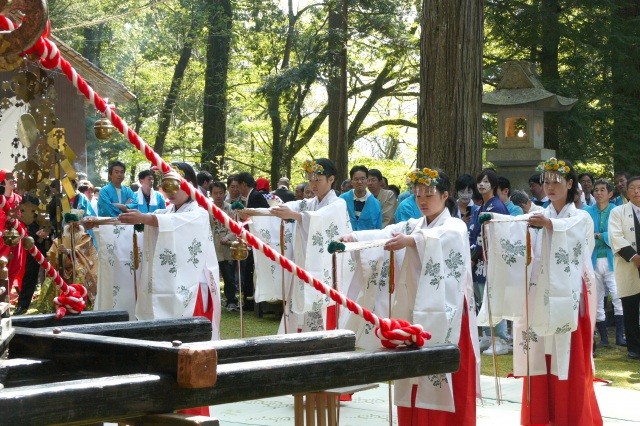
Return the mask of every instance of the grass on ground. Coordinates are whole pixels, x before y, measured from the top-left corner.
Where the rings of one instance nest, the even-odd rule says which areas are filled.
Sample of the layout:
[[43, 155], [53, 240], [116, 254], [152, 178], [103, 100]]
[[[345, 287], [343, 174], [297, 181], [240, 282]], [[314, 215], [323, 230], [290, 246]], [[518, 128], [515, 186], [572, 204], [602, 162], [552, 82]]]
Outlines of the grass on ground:
[[[634, 360], [627, 357], [627, 348], [615, 345], [615, 328], [608, 328], [610, 346], [601, 346], [599, 336], [595, 338], [597, 344], [595, 362], [595, 377], [601, 379], [606, 380], [611, 382], [611, 386], [636, 390], [640, 390], [640, 360]], [[510, 354], [496, 357], [497, 368], [499, 377], [504, 377], [513, 372], [512, 362], [513, 356]], [[494, 375], [494, 370], [493, 360], [491, 356], [482, 355], [481, 374], [486, 375]]]

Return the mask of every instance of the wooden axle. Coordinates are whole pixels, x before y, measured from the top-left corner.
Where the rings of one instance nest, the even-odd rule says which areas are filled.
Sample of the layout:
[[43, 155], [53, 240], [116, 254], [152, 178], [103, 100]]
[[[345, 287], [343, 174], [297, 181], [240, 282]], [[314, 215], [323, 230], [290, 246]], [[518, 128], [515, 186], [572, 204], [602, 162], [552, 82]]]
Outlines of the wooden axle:
[[13, 317], [13, 325], [17, 327], [34, 328], [53, 327], [82, 324], [92, 324], [108, 322], [118, 322], [129, 321], [129, 314], [125, 311], [86, 311], [77, 315], [69, 314], [60, 319], [55, 319], [55, 314], [24, 315]]
[[134, 321], [111, 322], [92, 324], [81, 324], [42, 328], [38, 330], [45, 332], [52, 332], [56, 328], [64, 333], [68, 332], [126, 338], [153, 341], [172, 341], [177, 340], [185, 343], [211, 340], [212, 332], [212, 326], [210, 321], [203, 317], [187, 317], [175, 319]]
[[177, 386], [174, 378], [165, 374], [134, 374], [104, 377], [99, 380], [93, 379], [79, 380], [16, 388], [8, 388], [0, 392], [0, 409], [7, 424], [21, 424], [82, 423], [115, 420], [155, 413], [167, 413], [177, 409], [198, 406], [219, 404], [298, 393], [313, 392], [332, 388], [456, 371], [459, 363], [459, 349], [453, 345], [440, 345], [428, 348], [384, 350], [369, 352], [352, 352], [305, 356], [226, 364], [218, 367], [218, 380], [214, 387], [195, 389], [184, 388]]

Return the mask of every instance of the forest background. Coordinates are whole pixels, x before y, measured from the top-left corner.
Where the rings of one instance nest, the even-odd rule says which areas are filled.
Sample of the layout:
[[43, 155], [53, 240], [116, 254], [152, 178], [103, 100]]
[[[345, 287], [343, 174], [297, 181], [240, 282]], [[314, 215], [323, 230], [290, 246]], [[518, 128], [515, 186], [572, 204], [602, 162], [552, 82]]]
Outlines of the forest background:
[[[221, 178], [238, 171], [248, 171], [276, 182], [279, 176], [290, 176], [294, 184], [302, 181], [299, 164], [309, 157], [340, 155], [340, 148], [330, 144], [343, 125], [349, 166], [359, 164], [380, 168], [393, 184], [402, 184], [402, 177], [416, 162], [419, 141], [418, 123], [420, 91], [421, 42], [420, 33], [425, 24], [424, 10], [434, 10], [441, 2], [426, 0], [145, 0], [116, 1], [112, 0], [49, 0], [52, 32], [131, 90], [138, 99], [116, 107], [134, 130], [167, 160], [186, 161]], [[483, 7], [472, 19], [483, 21], [482, 82], [484, 91], [490, 91], [501, 75], [502, 66], [509, 60], [524, 60], [536, 63], [544, 87], [557, 94], [580, 99], [569, 113], [545, 113], [545, 147], [555, 149], [558, 156], [576, 161], [579, 169], [611, 177], [614, 168], [639, 173], [640, 129], [640, 5], [632, 0], [485, 0], [448, 0], [463, 9], [473, 2]], [[89, 178], [97, 184], [102, 183], [107, 162], [117, 158], [129, 165], [130, 181], [149, 163], [119, 135], [108, 141], [88, 140]], [[483, 150], [496, 146], [497, 116], [483, 113], [481, 143]], [[87, 134], [91, 136], [94, 121], [100, 117], [87, 105]], [[446, 64], [447, 58], [436, 55], [422, 59]], [[339, 111], [340, 96], [347, 97], [347, 111]], [[464, 46], [474, 40], [450, 40]]]

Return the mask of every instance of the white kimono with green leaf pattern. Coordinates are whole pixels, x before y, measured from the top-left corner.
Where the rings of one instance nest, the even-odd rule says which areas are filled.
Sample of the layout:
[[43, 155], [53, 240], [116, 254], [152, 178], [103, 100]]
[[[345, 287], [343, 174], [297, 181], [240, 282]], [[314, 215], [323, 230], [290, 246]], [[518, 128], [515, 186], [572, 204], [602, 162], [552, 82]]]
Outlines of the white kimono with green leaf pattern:
[[[487, 225], [488, 261], [489, 265], [484, 300], [489, 300], [491, 309], [491, 323], [495, 324], [503, 318], [514, 320], [514, 374], [527, 375], [527, 348], [529, 348], [529, 375], [546, 375], [545, 354], [551, 354], [551, 373], [563, 380], [567, 379], [569, 369], [571, 333], [577, 329], [579, 315], [585, 315], [582, 299], [584, 283], [588, 293], [589, 312], [592, 330], [595, 323], [596, 296], [591, 258], [594, 242], [593, 236], [594, 226], [590, 216], [570, 202], [558, 213], [551, 205], [544, 210], [544, 215], [552, 220], [553, 229], [529, 229], [531, 236], [532, 261], [529, 267], [528, 314], [525, 308], [525, 251], [528, 214], [514, 217], [494, 214], [494, 219]], [[489, 303], [484, 303], [478, 317], [480, 325], [489, 325]]]
[[[94, 233], [98, 246], [98, 276], [97, 291], [94, 309], [99, 310], [124, 310], [128, 312], [130, 320], [135, 320], [135, 306], [136, 302], [134, 280], [134, 273], [139, 283], [141, 277], [140, 268], [134, 270], [133, 236], [135, 231], [132, 225], [102, 225], [94, 229]], [[143, 261], [142, 252], [142, 246], [143, 234], [138, 232], [138, 250], [141, 262]]]
[[[332, 287], [332, 256], [327, 250], [329, 243], [341, 235], [351, 232], [351, 228], [346, 203], [331, 190], [320, 202], [317, 197], [286, 203], [289, 208], [302, 214], [302, 220], [296, 223], [293, 247], [293, 261], [326, 285]], [[287, 321], [287, 333], [325, 330], [326, 321], [326, 308], [334, 304], [330, 298], [296, 277], [292, 277], [285, 289], [286, 295], [286, 310], [278, 332], [284, 333], [284, 321]], [[350, 283], [354, 267], [348, 255], [338, 254], [338, 291], [344, 290], [345, 283]]]
[[174, 206], [154, 212], [158, 220], [158, 227], [145, 226], [143, 252], [144, 258], [149, 260], [141, 265], [142, 269], [141, 279], [138, 284], [138, 298], [136, 306], [136, 317], [141, 320], [187, 317], [193, 316], [198, 289], [202, 288], [202, 297], [206, 300], [210, 295], [213, 302], [213, 325], [212, 340], [219, 339], [220, 314], [221, 310], [219, 283], [219, 271], [208, 213], [195, 202], [187, 202], [176, 211]]
[[[283, 270], [284, 272], [284, 287], [292, 280], [292, 274], [282, 268], [279, 263], [273, 261], [260, 252], [254, 250], [255, 274], [255, 283], [254, 298], [256, 303], [265, 302], [274, 302], [283, 300]], [[293, 258], [293, 238], [295, 231], [296, 224], [285, 222], [283, 235], [284, 245], [281, 253], [281, 220], [270, 216], [254, 216], [249, 224], [249, 228], [250, 232], [259, 238], [273, 249], [279, 254], [284, 253], [285, 258]], [[268, 211], [268, 209], [255, 209], [260, 210]]]
[[[477, 391], [480, 396], [479, 381], [480, 361], [477, 330], [474, 310], [467, 307], [474, 307], [469, 244], [466, 225], [459, 219], [451, 217], [446, 208], [432, 223], [427, 224], [424, 217], [388, 226], [380, 231], [360, 231], [352, 233], [358, 241], [389, 238], [396, 232], [412, 235], [416, 243], [416, 248], [409, 248], [396, 252], [396, 286], [392, 317], [405, 319], [412, 323], [420, 324], [433, 335], [426, 346], [446, 343], [459, 344], [462, 316], [466, 300], [469, 330], [476, 361]], [[395, 405], [411, 407], [411, 392], [413, 384], [417, 385], [416, 406], [422, 408], [454, 412], [454, 404], [451, 374], [442, 374], [395, 381]], [[357, 275], [352, 282], [349, 294], [359, 290], [358, 300], [366, 303], [368, 308], [374, 307], [376, 315], [388, 317], [388, 309], [384, 305], [388, 299], [386, 292], [380, 290], [380, 278], [372, 279], [372, 275]], [[344, 320], [343, 324], [357, 333], [359, 346], [373, 347], [367, 332], [370, 326], [351, 317]], [[378, 268], [370, 268], [361, 264], [358, 270], [375, 272]], [[389, 257], [379, 252], [381, 260]], [[366, 249], [360, 256], [365, 256], [364, 252], [376, 249]], [[370, 285], [377, 282], [378, 286]], [[378, 341], [377, 347], [382, 347]]]

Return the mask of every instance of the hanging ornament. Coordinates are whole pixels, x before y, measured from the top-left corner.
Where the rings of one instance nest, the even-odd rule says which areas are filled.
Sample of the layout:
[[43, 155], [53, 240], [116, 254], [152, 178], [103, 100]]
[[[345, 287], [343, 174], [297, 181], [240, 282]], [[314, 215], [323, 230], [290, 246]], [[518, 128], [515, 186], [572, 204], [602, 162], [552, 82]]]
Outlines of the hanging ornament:
[[17, 246], [20, 240], [20, 235], [17, 230], [11, 228], [9, 229], [8, 229], [4, 232], [3, 237], [4, 244], [10, 247], [14, 247]]
[[[94, 125], [94, 132], [97, 139], [102, 140], [109, 140], [113, 136], [115, 129], [110, 120], [103, 116], [103, 117], [97, 120]], [[109, 99], [105, 98], [104, 100], [107, 105], [107, 108], [111, 110], [115, 110], [115, 104], [109, 104]]]
[[114, 127], [111, 123], [107, 118], [101, 118], [95, 122], [94, 127], [94, 132], [97, 139], [102, 140], [109, 140], [113, 136], [114, 132]]
[[242, 240], [238, 239], [231, 244], [230, 249], [231, 255], [234, 260], [244, 260], [248, 258], [248, 247], [247, 243]]

